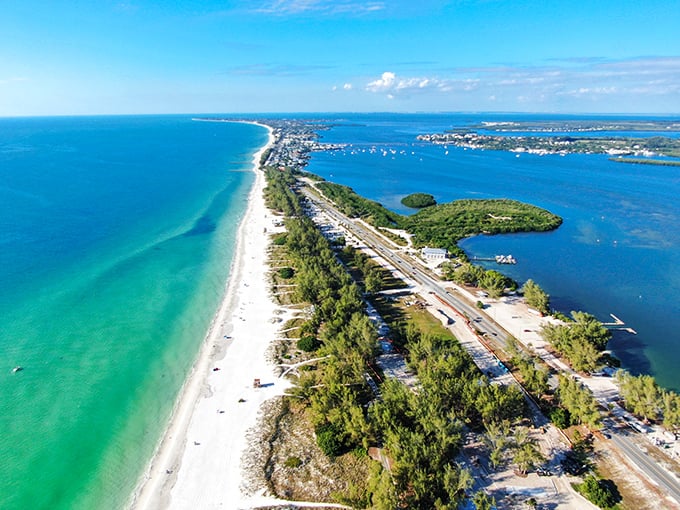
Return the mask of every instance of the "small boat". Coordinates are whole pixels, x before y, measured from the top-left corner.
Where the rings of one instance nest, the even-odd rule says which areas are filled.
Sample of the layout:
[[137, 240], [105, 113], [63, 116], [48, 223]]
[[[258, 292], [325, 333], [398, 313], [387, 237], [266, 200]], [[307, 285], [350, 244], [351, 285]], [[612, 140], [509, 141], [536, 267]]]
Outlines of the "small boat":
[[17, 366], [13, 368], [12, 372], [15, 373], [16, 373], [23, 370], [23, 367], [21, 366]]

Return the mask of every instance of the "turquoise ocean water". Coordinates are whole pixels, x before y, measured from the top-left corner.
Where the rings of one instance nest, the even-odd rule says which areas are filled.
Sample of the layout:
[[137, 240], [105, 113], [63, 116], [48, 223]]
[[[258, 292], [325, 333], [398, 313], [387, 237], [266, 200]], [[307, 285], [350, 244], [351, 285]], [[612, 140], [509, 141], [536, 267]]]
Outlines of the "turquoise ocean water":
[[[64, 509], [121, 508], [129, 497], [162, 432], [174, 402], [222, 297], [235, 245], [236, 232], [253, 181], [252, 154], [267, 141], [266, 130], [249, 124], [195, 122], [184, 116], [0, 119], [0, 440], [0, 509]], [[25, 370], [11, 373], [18, 364]]]
[[[252, 184], [251, 155], [266, 142], [266, 130], [253, 125], [193, 122], [185, 116], [0, 119], [0, 508], [92, 509], [120, 508], [126, 502], [157, 441], [222, 295], [229, 270], [238, 225]], [[372, 115], [324, 115], [334, 126], [322, 134], [324, 141], [354, 144], [344, 151], [313, 154], [308, 170], [351, 187], [397, 211], [408, 212], [398, 201], [413, 191], [431, 192], [440, 201], [471, 197], [509, 197], [546, 207], [564, 218], [563, 227], [552, 233], [470, 238], [461, 244], [472, 255], [514, 254], [519, 264], [502, 268], [517, 280], [536, 279], [552, 296], [554, 305], [561, 310], [584, 309], [604, 319], [614, 312], [640, 333], [636, 336], [616, 334], [611, 345], [629, 369], [654, 374], [663, 385], [680, 390], [680, 377], [675, 369], [680, 355], [680, 173], [676, 168], [615, 164], [603, 156], [538, 156], [448, 148], [415, 142], [416, 135], [482, 121], [536, 119], [517, 115]], [[15, 365], [26, 367], [13, 375]]]
[[[586, 310], [604, 321], [611, 321], [610, 312], [624, 320], [638, 335], [616, 332], [609, 345], [627, 368], [636, 373], [652, 373], [663, 386], [680, 390], [680, 268], [680, 168], [613, 163], [604, 155], [544, 156], [437, 146], [416, 141], [417, 134], [442, 132], [448, 129], [476, 124], [482, 121], [571, 120], [584, 117], [545, 117], [516, 114], [436, 115], [365, 115], [328, 116], [333, 128], [322, 132], [322, 141], [352, 144], [342, 151], [313, 154], [308, 170], [347, 186], [393, 210], [407, 214], [412, 212], [400, 204], [400, 199], [412, 192], [432, 193], [439, 202], [463, 198], [512, 198], [544, 207], [564, 218], [563, 226], [552, 233], [473, 237], [460, 244], [470, 255], [489, 257], [498, 254], [511, 254], [520, 262], [515, 266], [494, 266], [522, 283], [532, 277], [551, 295], [553, 306], [561, 311]], [[641, 132], [637, 133], [588, 133], [593, 136], [680, 136], [676, 133]]]

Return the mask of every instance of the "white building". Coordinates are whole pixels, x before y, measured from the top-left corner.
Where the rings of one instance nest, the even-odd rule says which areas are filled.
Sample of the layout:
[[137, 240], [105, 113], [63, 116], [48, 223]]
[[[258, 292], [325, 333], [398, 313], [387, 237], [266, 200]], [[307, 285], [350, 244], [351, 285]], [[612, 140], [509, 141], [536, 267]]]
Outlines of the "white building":
[[429, 260], [442, 260], [446, 259], [448, 255], [448, 251], [446, 249], [425, 247], [421, 250], [421, 254], [424, 259]]

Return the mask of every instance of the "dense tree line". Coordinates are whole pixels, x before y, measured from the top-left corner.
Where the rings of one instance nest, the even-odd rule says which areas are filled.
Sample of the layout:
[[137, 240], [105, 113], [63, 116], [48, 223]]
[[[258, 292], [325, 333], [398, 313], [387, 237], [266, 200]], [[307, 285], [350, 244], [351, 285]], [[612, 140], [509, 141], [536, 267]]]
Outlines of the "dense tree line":
[[363, 252], [350, 245], [344, 247], [341, 253], [342, 259], [352, 266], [358, 273], [357, 277], [362, 283], [364, 290], [367, 294], [374, 294], [383, 289], [383, 271], [380, 265], [379, 265]]
[[[315, 429], [317, 444], [330, 457], [377, 444], [384, 446], [393, 462], [393, 471], [374, 468], [363, 497], [346, 502], [355, 506], [389, 510], [398, 506], [419, 509], [454, 509], [466, 498], [465, 492], [471, 485], [470, 474], [453, 460], [460, 451], [464, 428], [490, 429], [504, 425], [510, 446], [503, 451], [522, 469], [527, 469], [540, 459], [535, 443], [519, 432], [519, 441], [509, 439], [518, 433], [507, 428], [522, 417], [525, 405], [523, 396], [517, 387], [492, 384], [477, 368], [468, 354], [455, 339], [424, 335], [410, 322], [401, 327], [409, 365], [417, 374], [418, 388], [414, 391], [398, 381], [388, 379], [380, 385], [380, 399], [376, 399], [365, 380], [376, 355], [377, 341], [375, 328], [365, 314], [361, 290], [338, 260], [331, 246], [311, 220], [299, 213], [303, 209], [294, 190], [294, 184], [285, 172], [268, 171], [267, 202], [287, 215], [286, 234], [277, 237], [277, 242], [285, 247], [292, 271], [286, 274], [295, 284], [294, 301], [313, 304], [313, 312], [300, 329], [300, 345], [315, 362], [300, 371], [293, 394], [304, 407]], [[363, 254], [355, 251], [353, 264], [360, 269], [366, 290], [370, 291], [373, 266]], [[488, 498], [478, 496], [481, 503]]]
[[512, 290], [516, 289], [517, 285], [512, 279], [495, 270], [487, 270], [482, 267], [468, 262], [464, 262], [456, 267], [451, 264], [447, 265], [444, 270], [445, 277], [450, 280], [462, 285], [478, 287], [484, 290], [493, 298], [498, 298], [502, 296], [506, 290]]
[[558, 395], [561, 406], [568, 411], [570, 419], [570, 424], [585, 424], [592, 428], [598, 427], [600, 423], [601, 417], [597, 402], [589, 388], [588, 388], [575, 379], [565, 374], [558, 375]]
[[264, 191], [265, 202], [268, 208], [288, 216], [299, 216], [302, 212], [302, 208], [298, 197], [292, 189], [296, 182], [295, 178], [287, 171], [281, 171], [270, 167], [265, 170], [265, 176], [267, 181], [267, 185]]
[[312, 336], [318, 340], [315, 356], [324, 359], [321, 369], [302, 372], [296, 393], [308, 403], [313, 422], [317, 429], [317, 438], [326, 453], [335, 454], [360, 446], [366, 446], [372, 436], [364, 407], [372, 397], [364, 379], [364, 374], [375, 353], [377, 337], [374, 327], [364, 312], [364, 306], [360, 290], [338, 261], [328, 242], [320, 233], [312, 221], [305, 217], [287, 219], [286, 247], [295, 267], [296, 301], [314, 304], [314, 313], [302, 329], [302, 334]]
[[575, 370], [585, 372], [593, 372], [601, 365], [600, 360], [602, 352], [605, 348], [611, 336], [610, 332], [593, 316], [584, 312], [572, 312], [573, 322], [559, 325], [548, 324], [543, 327], [541, 332], [545, 340], [551, 344], [554, 349], [567, 358]]
[[506, 351], [510, 357], [510, 364], [519, 370], [523, 387], [538, 399], [549, 391], [548, 381], [550, 375], [546, 369], [537, 367], [534, 358], [523, 353], [519, 349], [514, 339], [508, 339], [507, 344]]
[[321, 182], [316, 185], [324, 194], [328, 198], [333, 201], [340, 210], [349, 217], [359, 217], [371, 224], [377, 227], [386, 227], [393, 228], [398, 226], [400, 219], [399, 215], [388, 210], [377, 202], [365, 198], [357, 194], [349, 187], [329, 182]]
[[680, 431], [680, 395], [672, 391], [661, 389], [651, 375], [642, 375], [634, 376], [624, 370], [618, 370], [616, 376], [620, 389], [621, 396], [624, 400], [626, 408], [633, 413], [647, 420], [654, 421], [662, 421], [665, 427], [674, 432]]
[[493, 427], [500, 422], [508, 424], [523, 416], [524, 400], [518, 388], [490, 384], [477, 368], [468, 354], [456, 340], [421, 334], [414, 328], [407, 327], [408, 364], [417, 374], [419, 387], [413, 392], [403, 384], [393, 380], [387, 380], [381, 387], [382, 399], [371, 406], [371, 416], [379, 436], [394, 461], [393, 477], [398, 499], [404, 507], [418, 509], [453, 509], [464, 500], [464, 491], [471, 485], [470, 474], [458, 466], [453, 460], [460, 451], [464, 427]]

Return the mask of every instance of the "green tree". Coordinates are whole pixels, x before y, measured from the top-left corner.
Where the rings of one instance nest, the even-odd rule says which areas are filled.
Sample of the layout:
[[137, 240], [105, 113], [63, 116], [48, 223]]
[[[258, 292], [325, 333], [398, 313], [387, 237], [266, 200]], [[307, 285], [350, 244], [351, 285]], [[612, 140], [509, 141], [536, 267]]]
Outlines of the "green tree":
[[577, 337], [572, 339], [572, 342], [569, 350], [570, 354], [568, 356], [572, 366], [576, 371], [588, 373], [595, 371], [599, 365], [599, 361], [601, 354], [593, 344], [581, 338]]
[[584, 312], [573, 311], [572, 315], [574, 322], [571, 327], [572, 337], [581, 339], [594, 346], [597, 350], [601, 350], [605, 349], [608, 342], [612, 335], [594, 316]]
[[502, 421], [500, 422], [493, 422], [486, 425], [486, 432], [484, 436], [484, 442], [490, 451], [490, 460], [491, 464], [494, 469], [498, 468], [503, 462], [506, 451], [510, 446], [511, 442], [508, 436], [509, 432], [509, 425], [507, 421]]
[[513, 461], [517, 466], [521, 473], [525, 473], [537, 464], [545, 460], [539, 449], [537, 440], [529, 435], [529, 430], [525, 427], [517, 427], [514, 432], [514, 442], [512, 446], [513, 456]]
[[584, 479], [583, 483], [577, 486], [577, 489], [591, 502], [601, 508], [606, 509], [614, 507], [622, 499], [614, 483], [610, 480], [602, 480], [591, 474]]
[[664, 406], [664, 401], [662, 391], [652, 376], [648, 375], [633, 376], [624, 370], [619, 370], [617, 374], [621, 395], [625, 401], [625, 405], [631, 412], [648, 420], [657, 420], [661, 417]]
[[483, 268], [469, 263], [463, 263], [452, 272], [452, 280], [458, 284], [470, 286], [476, 286], [484, 273]]
[[609, 331], [598, 321], [593, 316], [583, 312], [571, 312], [575, 322], [564, 325], [547, 324], [542, 329], [542, 334], [545, 340], [551, 344], [556, 350], [568, 358], [575, 370], [586, 372], [593, 372], [600, 365], [601, 352], [606, 346], [610, 336]]
[[558, 388], [557, 392], [561, 403], [569, 413], [573, 417], [580, 423], [584, 423], [591, 427], [597, 427], [601, 419], [601, 414], [597, 403], [591, 391], [579, 382], [564, 374], [558, 375]]
[[542, 288], [532, 280], [527, 280], [522, 289], [527, 305], [537, 310], [543, 314], [548, 314], [550, 310], [548, 294], [544, 292]]
[[487, 291], [490, 297], [496, 299], [502, 296], [508, 284], [508, 278], [497, 271], [493, 270], [488, 270], [483, 274], [478, 283], [483, 289]]
[[374, 294], [378, 292], [382, 289], [383, 282], [382, 273], [380, 269], [375, 267], [365, 273], [364, 279], [364, 283], [365, 289], [368, 294]]
[[487, 494], [487, 493], [481, 490], [476, 492], [473, 498], [473, 502], [476, 510], [492, 510], [496, 505], [495, 499]]
[[677, 432], [680, 428], [680, 396], [674, 392], [670, 391], [666, 391], [663, 395], [663, 408], [664, 426], [673, 432]]
[[565, 409], [561, 407], [557, 407], [550, 412], [550, 419], [553, 424], [562, 429], [568, 428], [571, 425], [569, 412]]
[[512, 361], [519, 369], [522, 379], [523, 386], [531, 393], [539, 397], [547, 392], [549, 387], [548, 383], [549, 377], [547, 370], [537, 368], [533, 359], [516, 354], [512, 359]]
[[393, 510], [398, 507], [398, 501], [392, 477], [388, 471], [383, 469], [379, 463], [374, 463], [371, 467], [368, 490], [371, 494], [371, 502], [375, 510]]

